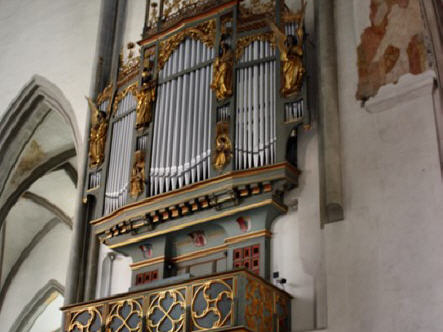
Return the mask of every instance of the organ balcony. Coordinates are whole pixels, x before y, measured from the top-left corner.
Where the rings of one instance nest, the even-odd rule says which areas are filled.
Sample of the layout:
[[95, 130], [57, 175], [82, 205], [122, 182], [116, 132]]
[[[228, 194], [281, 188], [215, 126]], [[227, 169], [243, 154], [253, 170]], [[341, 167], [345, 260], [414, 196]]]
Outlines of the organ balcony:
[[291, 306], [290, 295], [246, 270], [240, 270], [232, 272], [213, 275], [209, 277], [198, 278], [167, 285], [160, 285], [145, 290], [75, 305], [62, 308], [65, 318], [64, 332], [132, 331], [169, 332], [212, 331], [273, 331], [278, 332], [289, 331]]

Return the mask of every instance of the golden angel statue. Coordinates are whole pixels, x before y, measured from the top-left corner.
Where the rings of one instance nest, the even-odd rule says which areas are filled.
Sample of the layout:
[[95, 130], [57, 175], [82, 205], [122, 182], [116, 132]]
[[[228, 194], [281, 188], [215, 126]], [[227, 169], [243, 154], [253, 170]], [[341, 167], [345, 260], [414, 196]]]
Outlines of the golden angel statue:
[[280, 57], [282, 65], [282, 78], [280, 93], [285, 97], [289, 97], [298, 93], [302, 87], [305, 70], [303, 63], [303, 39], [304, 35], [303, 26], [303, 22], [306, 6], [306, 2], [302, 0], [302, 8], [297, 13], [290, 15], [297, 22], [297, 26], [296, 36], [292, 35], [286, 36], [284, 32], [279, 29], [274, 23], [268, 20], [267, 21], [274, 34], [274, 40], [280, 52]]
[[104, 159], [104, 154], [108, 124], [108, 120], [106, 112], [99, 110], [91, 98], [87, 97], [86, 98], [88, 102], [91, 113], [91, 126], [89, 144], [89, 167], [97, 167], [101, 165]]
[[216, 126], [216, 130], [215, 153], [213, 163], [215, 169], [220, 170], [224, 168], [230, 161], [232, 153], [232, 145], [231, 141], [229, 137], [229, 122], [223, 121], [219, 121]]
[[137, 99], [136, 118], [136, 128], [139, 130], [144, 128], [151, 122], [152, 116], [152, 106], [156, 98], [156, 81], [153, 77], [152, 71], [153, 63], [148, 59], [144, 59], [144, 68], [142, 74], [142, 84], [140, 89], [136, 91], [135, 95]]
[[139, 150], [135, 152], [135, 160], [133, 165], [131, 177], [130, 182], [130, 195], [133, 197], [137, 197], [144, 191], [145, 177], [145, 162], [144, 155], [142, 151]]
[[211, 84], [211, 88], [216, 92], [216, 96], [218, 100], [222, 100], [231, 96], [232, 94], [232, 71], [234, 63], [234, 54], [228, 44], [222, 41], [220, 46], [219, 55], [216, 59], [213, 66], [214, 72], [213, 80]]

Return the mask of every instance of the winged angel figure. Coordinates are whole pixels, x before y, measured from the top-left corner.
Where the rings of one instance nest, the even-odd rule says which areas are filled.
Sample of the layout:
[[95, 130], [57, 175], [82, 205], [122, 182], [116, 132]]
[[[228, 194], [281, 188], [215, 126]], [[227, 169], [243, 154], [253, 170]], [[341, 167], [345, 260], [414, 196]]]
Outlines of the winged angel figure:
[[272, 22], [268, 20], [267, 21], [274, 34], [274, 40], [280, 52], [280, 57], [282, 65], [282, 83], [280, 91], [284, 97], [289, 97], [298, 93], [302, 86], [305, 69], [303, 65], [303, 39], [304, 35], [303, 26], [303, 21], [305, 13], [306, 4], [305, 0], [302, 0], [302, 8], [295, 14], [288, 13], [287, 16], [291, 21], [297, 22], [297, 27], [296, 36], [292, 35], [285, 36], [287, 35], [282, 31]]
[[88, 102], [91, 113], [91, 125], [89, 145], [89, 149], [90, 167], [95, 167], [100, 166], [104, 159], [104, 151], [105, 147], [106, 137], [108, 126], [108, 120], [106, 112], [99, 110], [96, 105], [91, 98], [87, 97], [86, 98]]

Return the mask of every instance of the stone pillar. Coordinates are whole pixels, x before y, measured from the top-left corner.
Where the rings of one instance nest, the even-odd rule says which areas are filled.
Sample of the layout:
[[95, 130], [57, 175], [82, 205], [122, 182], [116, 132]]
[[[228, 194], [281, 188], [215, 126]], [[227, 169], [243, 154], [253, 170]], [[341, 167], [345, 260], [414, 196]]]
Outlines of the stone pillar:
[[339, 117], [337, 79], [337, 67], [335, 41], [334, 14], [334, 1], [325, 1], [321, 0], [316, 2], [315, 19], [316, 19], [317, 39], [318, 88], [319, 112], [320, 153], [322, 180], [322, 189], [324, 212], [323, 223], [328, 223], [343, 220], [344, 216], [343, 211], [342, 188], [341, 159], [341, 151]]

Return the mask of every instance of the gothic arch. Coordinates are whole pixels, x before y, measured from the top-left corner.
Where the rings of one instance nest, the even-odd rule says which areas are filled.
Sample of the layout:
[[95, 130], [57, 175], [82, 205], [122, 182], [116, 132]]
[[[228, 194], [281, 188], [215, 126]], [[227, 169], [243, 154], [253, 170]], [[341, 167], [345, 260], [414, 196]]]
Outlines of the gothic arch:
[[47, 300], [55, 293], [64, 294], [64, 288], [58, 281], [51, 279], [44, 287], [39, 290], [26, 306], [20, 313], [18, 317], [12, 326], [9, 332], [20, 332], [29, 330], [29, 329], [35, 321], [38, 316], [48, 305]]
[[[77, 174], [78, 164], [76, 157], [80, 153], [81, 137], [74, 111], [61, 90], [42, 76], [34, 75], [8, 107], [0, 122], [0, 170], [0, 232], [3, 237], [0, 253], [0, 274], [2, 282], [0, 286], [0, 309], [5, 302], [11, 284], [32, 251], [47, 235], [58, 223], [63, 225], [72, 230], [73, 204], [66, 207], [65, 202], [74, 201], [78, 178]], [[20, 233], [17, 239], [24, 243], [15, 245], [11, 244], [15, 239], [17, 229], [23, 229], [24, 235]], [[19, 218], [21, 213], [31, 216], [30, 220]]]

